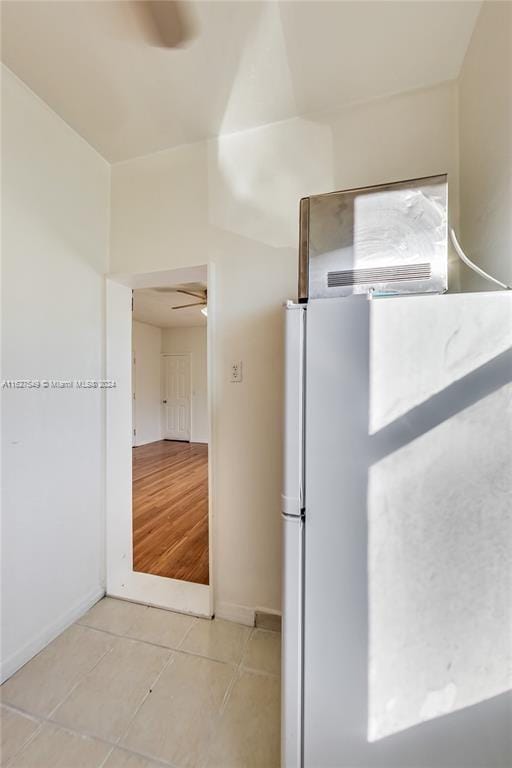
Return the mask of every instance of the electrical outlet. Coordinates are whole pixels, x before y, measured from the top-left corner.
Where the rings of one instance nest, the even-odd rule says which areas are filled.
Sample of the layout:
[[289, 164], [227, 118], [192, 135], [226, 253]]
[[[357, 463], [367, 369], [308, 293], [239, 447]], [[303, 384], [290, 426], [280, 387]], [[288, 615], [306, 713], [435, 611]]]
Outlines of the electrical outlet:
[[231, 383], [238, 383], [242, 382], [242, 361], [236, 361], [231, 363], [231, 375], [230, 379]]

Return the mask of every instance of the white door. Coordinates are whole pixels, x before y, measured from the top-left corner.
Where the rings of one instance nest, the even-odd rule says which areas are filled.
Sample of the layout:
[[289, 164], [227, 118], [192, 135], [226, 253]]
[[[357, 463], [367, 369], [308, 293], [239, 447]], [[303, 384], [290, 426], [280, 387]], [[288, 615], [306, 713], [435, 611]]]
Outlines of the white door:
[[186, 354], [180, 355], [167, 355], [163, 357], [164, 363], [163, 367], [164, 375], [163, 398], [162, 402], [163, 410], [163, 437], [169, 440], [190, 441], [190, 413], [191, 409], [190, 372], [190, 357]]

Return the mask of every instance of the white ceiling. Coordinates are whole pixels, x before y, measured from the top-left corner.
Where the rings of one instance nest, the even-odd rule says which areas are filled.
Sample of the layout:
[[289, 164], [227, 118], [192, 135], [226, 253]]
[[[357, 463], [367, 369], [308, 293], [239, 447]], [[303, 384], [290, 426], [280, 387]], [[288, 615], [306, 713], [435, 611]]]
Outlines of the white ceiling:
[[197, 34], [184, 48], [166, 49], [149, 45], [137, 3], [127, 1], [39, 1], [2, 0], [2, 61], [108, 160], [116, 162], [158, 150], [307, 113], [457, 78], [481, 3], [462, 0], [386, 2], [298, 2], [189, 2], [180, 4]]
[[[193, 297], [173, 291], [161, 292], [151, 288], [133, 290], [133, 319], [142, 322], [148, 323], [161, 328], [176, 327], [205, 326], [208, 321], [201, 312], [201, 307], [189, 307], [174, 311], [172, 307], [195, 302]], [[194, 283], [186, 286], [188, 290], [193, 291], [206, 288], [206, 283]]]

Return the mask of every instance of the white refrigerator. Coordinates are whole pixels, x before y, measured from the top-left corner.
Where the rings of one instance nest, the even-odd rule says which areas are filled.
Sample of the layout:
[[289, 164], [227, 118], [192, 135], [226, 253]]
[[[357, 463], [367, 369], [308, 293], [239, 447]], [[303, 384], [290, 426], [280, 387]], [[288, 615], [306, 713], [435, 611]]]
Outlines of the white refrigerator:
[[511, 765], [511, 538], [511, 399], [512, 293], [501, 291], [485, 293], [405, 296], [368, 299], [364, 296], [310, 300], [307, 304], [288, 303], [285, 308], [285, 375], [284, 478], [282, 500], [283, 542], [282, 768], [496, 768]]

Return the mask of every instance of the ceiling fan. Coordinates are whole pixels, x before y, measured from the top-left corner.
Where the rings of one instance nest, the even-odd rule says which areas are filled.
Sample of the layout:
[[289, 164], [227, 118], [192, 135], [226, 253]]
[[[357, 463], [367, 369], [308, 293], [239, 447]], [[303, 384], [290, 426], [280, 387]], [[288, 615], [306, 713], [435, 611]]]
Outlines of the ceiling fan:
[[201, 301], [192, 303], [180, 305], [172, 307], [173, 310], [177, 310], [189, 307], [198, 306], [207, 307], [207, 289], [202, 290], [201, 292], [197, 292], [181, 289], [177, 289], [176, 292], [181, 293], [198, 298]]
[[[170, 292], [175, 293], [180, 293], [197, 298], [200, 301], [174, 306], [172, 308], [173, 310], [177, 310], [196, 306], [203, 307], [207, 307], [207, 288], [197, 287], [199, 288], [189, 288], [170, 287], [166, 288], [156, 288], [152, 289], [161, 293], [166, 293]], [[206, 315], [206, 312], [202, 313]]]
[[139, 23], [149, 43], [157, 47], [170, 48], [179, 48], [192, 39], [196, 33], [185, 2], [177, 0], [144, 0], [140, 2], [136, 2], [134, 6], [139, 16]]

